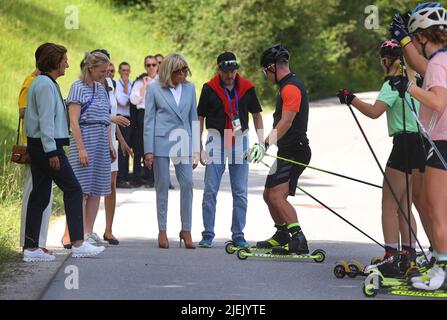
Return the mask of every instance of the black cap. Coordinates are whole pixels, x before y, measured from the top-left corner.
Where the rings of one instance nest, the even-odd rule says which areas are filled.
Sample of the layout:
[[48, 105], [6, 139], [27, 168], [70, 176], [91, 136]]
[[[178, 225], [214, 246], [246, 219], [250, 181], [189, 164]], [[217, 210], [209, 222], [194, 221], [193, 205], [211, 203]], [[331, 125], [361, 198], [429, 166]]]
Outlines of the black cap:
[[237, 62], [236, 56], [231, 52], [224, 52], [218, 56], [217, 61], [218, 66], [220, 71], [226, 72], [235, 70], [239, 69], [239, 66]]

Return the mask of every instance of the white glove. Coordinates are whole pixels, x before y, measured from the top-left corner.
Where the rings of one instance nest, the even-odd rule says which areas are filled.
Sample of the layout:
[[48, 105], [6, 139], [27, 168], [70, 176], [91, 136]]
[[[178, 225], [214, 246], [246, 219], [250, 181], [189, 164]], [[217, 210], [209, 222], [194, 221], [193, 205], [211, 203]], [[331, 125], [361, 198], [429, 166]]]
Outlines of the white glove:
[[258, 163], [262, 160], [265, 155], [266, 151], [266, 148], [264, 144], [255, 143], [247, 152], [246, 157], [247, 161], [251, 163], [251, 162]]

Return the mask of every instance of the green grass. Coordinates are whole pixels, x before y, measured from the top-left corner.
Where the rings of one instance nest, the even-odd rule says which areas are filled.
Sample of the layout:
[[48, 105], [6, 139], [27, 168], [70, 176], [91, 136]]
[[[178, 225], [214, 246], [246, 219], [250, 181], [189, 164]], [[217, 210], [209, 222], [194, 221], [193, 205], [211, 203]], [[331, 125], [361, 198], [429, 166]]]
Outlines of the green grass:
[[[0, 263], [18, 252], [22, 185], [22, 167], [9, 162], [10, 151], [15, 139], [18, 117], [17, 97], [25, 77], [35, 69], [34, 54], [37, 47], [44, 42], [52, 42], [64, 45], [68, 50], [69, 68], [64, 77], [58, 79], [63, 95], [67, 95], [71, 84], [79, 77], [79, 64], [85, 52], [98, 48], [104, 48], [109, 51], [116, 68], [121, 61], [128, 61], [132, 67], [132, 79], [143, 72], [143, 58], [149, 54], [161, 53], [165, 55], [171, 53], [169, 39], [153, 39], [151, 35], [151, 23], [142, 15], [138, 16], [113, 7], [106, 1], [79, 0], [0, 0], [0, 7], [0, 158]], [[79, 13], [79, 30], [68, 30], [64, 27], [67, 15], [64, 10], [70, 5], [75, 5]], [[191, 81], [195, 83], [199, 94], [203, 81], [208, 76], [191, 57], [186, 56], [193, 72]], [[56, 190], [56, 200], [55, 211], [61, 211], [62, 207], [60, 192]]]

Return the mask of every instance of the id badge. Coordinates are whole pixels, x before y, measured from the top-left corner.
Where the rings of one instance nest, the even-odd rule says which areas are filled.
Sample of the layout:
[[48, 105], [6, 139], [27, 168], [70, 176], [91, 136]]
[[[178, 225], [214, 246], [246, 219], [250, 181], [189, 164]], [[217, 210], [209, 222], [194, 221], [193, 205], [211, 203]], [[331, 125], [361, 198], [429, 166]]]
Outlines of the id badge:
[[241, 124], [240, 120], [238, 116], [236, 116], [232, 118], [232, 124], [234, 132], [237, 132], [242, 130]]

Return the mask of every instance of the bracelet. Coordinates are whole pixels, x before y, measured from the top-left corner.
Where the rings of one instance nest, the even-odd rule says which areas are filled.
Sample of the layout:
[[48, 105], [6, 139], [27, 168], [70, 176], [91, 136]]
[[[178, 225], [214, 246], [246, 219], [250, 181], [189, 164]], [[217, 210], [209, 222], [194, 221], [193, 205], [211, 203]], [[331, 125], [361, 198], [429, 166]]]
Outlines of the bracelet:
[[410, 37], [408, 36], [407, 36], [401, 40], [400, 43], [401, 47], [403, 48], [407, 45], [412, 41]]

